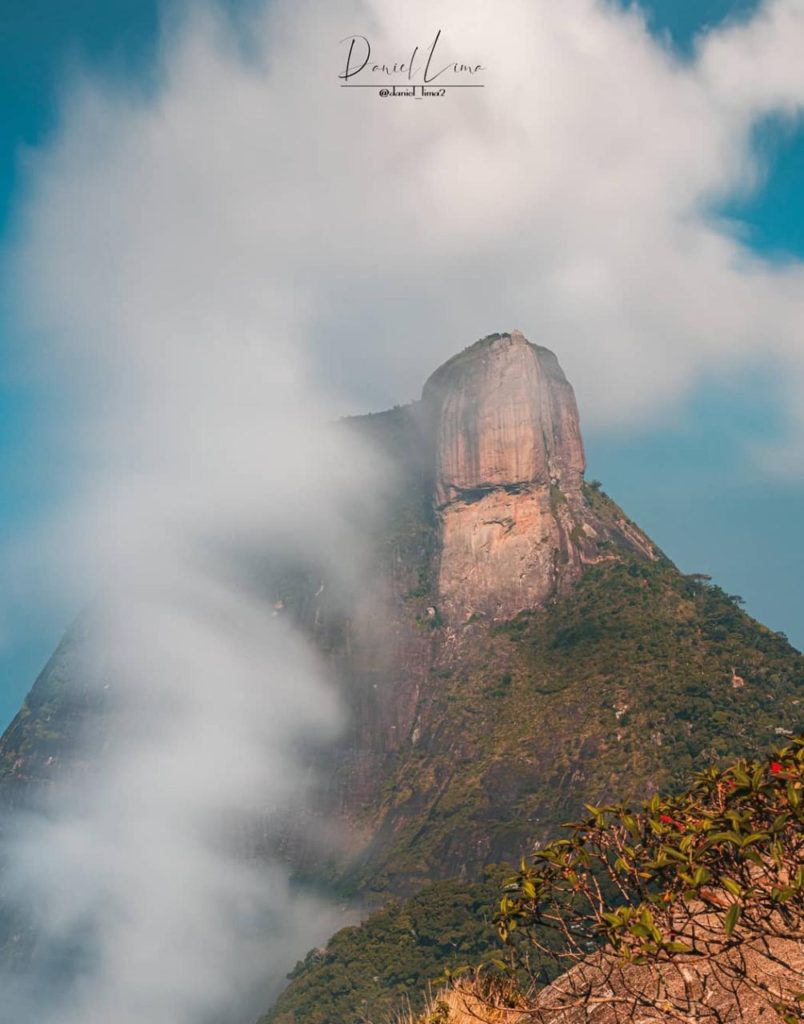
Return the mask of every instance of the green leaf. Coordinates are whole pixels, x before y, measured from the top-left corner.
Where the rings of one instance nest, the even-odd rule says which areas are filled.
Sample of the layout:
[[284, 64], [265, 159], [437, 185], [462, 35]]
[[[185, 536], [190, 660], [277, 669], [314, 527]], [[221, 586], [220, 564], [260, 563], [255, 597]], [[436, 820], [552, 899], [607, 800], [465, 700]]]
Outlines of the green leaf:
[[740, 766], [735, 766], [732, 771], [732, 774], [735, 782], [739, 787], [748, 788], [750, 785], [750, 780], [748, 775]]
[[726, 876], [722, 876], [720, 880], [725, 889], [734, 897], [740, 897], [742, 894], [742, 887], [734, 880]]
[[666, 858], [682, 864], [687, 864], [687, 859], [680, 852], [669, 846], [662, 846], [660, 849], [660, 853]]
[[740, 844], [741, 848], [744, 848], [755, 843], [760, 840], [769, 838], [768, 832], [753, 832], [743, 838]]
[[704, 866], [699, 866], [696, 870], [693, 877], [693, 885], [699, 886], [711, 880], [711, 873]]
[[732, 904], [727, 913], [724, 920], [724, 931], [727, 936], [731, 936], [740, 917], [741, 913], [741, 908], [740, 904], [736, 902]]
[[739, 834], [733, 831], [723, 832], [724, 831], [715, 833], [709, 837], [704, 845], [705, 850], [709, 848], [713, 845], [723, 842], [731, 842], [737, 844], [742, 840]]

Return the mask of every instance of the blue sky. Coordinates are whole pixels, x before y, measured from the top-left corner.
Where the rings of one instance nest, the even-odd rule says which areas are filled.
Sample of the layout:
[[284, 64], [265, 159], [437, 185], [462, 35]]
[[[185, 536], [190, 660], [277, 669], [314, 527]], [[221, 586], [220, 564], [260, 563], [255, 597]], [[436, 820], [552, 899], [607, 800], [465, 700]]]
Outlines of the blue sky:
[[[804, 485], [763, 477], [749, 461], [745, 449], [756, 440], [772, 441], [778, 429], [773, 378], [759, 374], [749, 382], [706, 380], [673, 420], [643, 433], [586, 433], [590, 477], [601, 479], [607, 489], [685, 571], [708, 572], [730, 592], [743, 595], [750, 612], [803, 648], [804, 551], [799, 528], [804, 519]], [[159, 21], [157, 4], [149, 0], [78, 0], [70, 5], [34, 0], [0, 0], [0, 248], [8, 241], [15, 205], [20, 201], [25, 149], [45, 142], [54, 125], [60, 84], [73, 67], [101, 65], [124, 77], [140, 74], [154, 45]], [[54, 501], [69, 483], [69, 471], [46, 441], [59, 414], [51, 396], [6, 371], [12, 337], [0, 313], [0, 540], [4, 542]], [[739, 222], [748, 246], [772, 261], [804, 256], [804, 133], [781, 121], [768, 121], [755, 133], [755, 144], [765, 157], [768, 177], [757, 194], [714, 212]], [[52, 613], [20, 606], [18, 615], [7, 624], [0, 655], [0, 726], [10, 719], [68, 623], [54, 618]], [[690, 53], [695, 33], [726, 18], [742, 18], [756, 6], [748, 0], [644, 0], [652, 31], [683, 55]]]

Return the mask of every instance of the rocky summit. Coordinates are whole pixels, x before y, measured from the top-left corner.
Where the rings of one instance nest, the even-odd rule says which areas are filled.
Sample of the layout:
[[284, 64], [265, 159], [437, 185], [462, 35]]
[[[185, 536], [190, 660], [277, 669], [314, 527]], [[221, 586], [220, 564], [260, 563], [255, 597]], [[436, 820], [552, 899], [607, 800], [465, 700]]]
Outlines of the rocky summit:
[[[585, 460], [575, 396], [553, 352], [528, 342], [519, 330], [481, 340], [439, 368], [424, 385], [422, 402], [435, 439], [434, 500], [440, 527], [438, 594], [445, 617], [457, 624], [479, 611], [495, 619], [506, 619], [523, 610], [541, 606], [547, 599], [567, 590], [586, 567], [607, 557], [606, 546], [612, 542], [612, 526], [595, 513], [583, 490]], [[614, 525], [622, 540], [652, 560], [656, 557], [651, 544], [622, 520]]]
[[[321, 782], [304, 809], [294, 808], [280, 834], [265, 827], [249, 840], [249, 855], [283, 856], [299, 879], [375, 905], [456, 876], [479, 885], [487, 865], [518, 858], [534, 840], [544, 841], [588, 802], [638, 798], [683, 785], [700, 764], [765, 751], [778, 737], [800, 729], [804, 661], [783, 636], [749, 618], [735, 600], [703, 576], [685, 576], [597, 484], [584, 481], [584, 451], [574, 393], [553, 353], [514, 331], [485, 337], [443, 364], [425, 383], [421, 401], [381, 413], [352, 418], [333, 428], [354, 431], [384, 453], [397, 472], [381, 523], [365, 523], [369, 570], [365, 591], [343, 603], [319, 566], [284, 566], [264, 581], [274, 609], [305, 631], [318, 649], [349, 711], [349, 729], [337, 746], [311, 753], [311, 770]], [[95, 625], [88, 613], [64, 640], [0, 743], [0, 793], [5, 806], [18, 805], [80, 760], [81, 772], [92, 773], [92, 749], [103, 749], [104, 710], [83, 679], [82, 644]], [[445, 921], [462, 897], [448, 886], [441, 891]], [[293, 989], [311, 998], [304, 971]], [[288, 1008], [289, 1019], [305, 1020], [297, 1003]], [[78, 751], [77, 738], [83, 733], [95, 740]], [[448, 952], [424, 959], [439, 968]], [[317, 846], [311, 835], [330, 837]]]
[[426, 382], [420, 403], [348, 422], [383, 447], [399, 469], [399, 485], [374, 548], [374, 573], [384, 597], [373, 621], [359, 615], [351, 621], [348, 657], [334, 652], [354, 714], [352, 732], [336, 761], [324, 806], [337, 806], [360, 840], [347, 861], [323, 866], [348, 891], [382, 906], [360, 927], [344, 929], [300, 962], [264, 1024], [321, 1024], [393, 1018], [404, 1007], [420, 1008], [426, 988], [448, 970], [501, 955], [491, 920], [509, 864], [560, 833], [561, 824], [585, 813], [585, 804], [642, 800], [661, 790], [678, 793], [703, 766], [765, 751], [802, 727], [804, 659], [781, 635], [750, 618], [735, 599], [701, 574], [684, 575], [595, 482], [584, 481], [585, 460], [574, 394], [553, 353], [514, 332], [485, 337], [443, 365]]

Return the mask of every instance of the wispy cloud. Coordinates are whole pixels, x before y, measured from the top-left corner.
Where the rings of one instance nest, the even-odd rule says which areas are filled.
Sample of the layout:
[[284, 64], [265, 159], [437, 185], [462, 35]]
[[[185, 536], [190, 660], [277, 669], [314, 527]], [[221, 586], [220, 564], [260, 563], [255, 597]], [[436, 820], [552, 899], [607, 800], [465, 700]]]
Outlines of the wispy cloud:
[[[801, 266], [768, 266], [742, 246], [737, 232], [711, 215], [712, 201], [756, 183], [758, 168], [751, 151], [751, 127], [769, 111], [799, 111], [804, 95], [800, 55], [804, 15], [794, 0], [767, 2], [752, 20], [705, 35], [692, 62], [679, 63], [649, 35], [640, 15], [598, 1], [449, 3], [377, 3], [271, 4], [254, 20], [247, 51], [212, 17], [199, 18], [168, 41], [149, 93], [87, 81], [72, 95], [58, 139], [34, 164], [33, 187], [19, 252], [20, 292], [36, 326], [72, 338], [71, 351], [104, 348], [118, 367], [120, 338], [138, 353], [136, 371], [170, 375], [216, 348], [248, 338], [268, 359], [302, 361], [337, 390], [343, 403], [383, 404], [413, 396], [432, 365], [481, 332], [517, 326], [560, 352], [590, 421], [638, 421], [684, 397], [704, 372], [732, 373], [761, 359], [792, 380], [791, 413], [801, 390]], [[341, 38], [358, 30], [370, 36], [378, 59], [405, 58], [413, 45], [426, 46], [440, 26], [445, 56], [478, 57], [488, 68], [485, 90], [454, 91], [438, 102], [383, 102], [370, 90], [341, 91], [336, 77], [346, 56]], [[264, 342], [267, 324], [287, 342], [280, 356]]]

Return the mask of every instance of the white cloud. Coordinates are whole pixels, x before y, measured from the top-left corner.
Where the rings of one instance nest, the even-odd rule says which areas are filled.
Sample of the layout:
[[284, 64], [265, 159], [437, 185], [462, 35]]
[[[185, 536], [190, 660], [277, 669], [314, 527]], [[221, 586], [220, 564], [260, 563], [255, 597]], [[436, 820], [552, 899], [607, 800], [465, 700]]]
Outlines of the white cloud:
[[[640, 16], [594, 0], [395, 3], [276, 3], [253, 24], [249, 60], [212, 18], [199, 19], [165, 46], [156, 95], [127, 94], [90, 81], [73, 100], [56, 144], [38, 161], [22, 244], [23, 296], [37, 309], [36, 324], [77, 337], [94, 352], [104, 337], [119, 371], [122, 338], [147, 374], [173, 379], [179, 368], [193, 387], [188, 359], [208, 361], [210, 350], [252, 344], [272, 366], [302, 363], [333, 385], [344, 409], [407, 399], [439, 361], [484, 332], [516, 326], [557, 351], [575, 383], [588, 422], [635, 422], [684, 397], [703, 372], [731, 371], [761, 358], [799, 376], [801, 266], [770, 267], [744, 250], [736, 234], [708, 214], [710, 201], [756, 180], [749, 133], [757, 118], [776, 110], [798, 110], [804, 98], [804, 10], [793, 0], [770, 2], [750, 22], [709, 33], [692, 63], [681, 63], [649, 36]], [[341, 90], [336, 78], [346, 54], [338, 40], [355, 31], [370, 35], [376, 57], [398, 60], [440, 28], [445, 55], [484, 61], [487, 86], [427, 102], [382, 101], [370, 90]]]
[[208, 568], [193, 577], [185, 565], [169, 586], [162, 575], [158, 587], [104, 603], [83, 624], [91, 631], [71, 663], [94, 703], [102, 693], [115, 709], [104, 716], [104, 737], [86, 737], [92, 753], [51, 791], [42, 810], [5, 825], [3, 896], [30, 912], [37, 939], [29, 970], [2, 976], [5, 1020], [34, 1020], [64, 1024], [193, 1024], [214, 1019], [255, 1019], [296, 958], [324, 938], [344, 919], [336, 907], [292, 891], [285, 866], [255, 860], [248, 839], [257, 812], [265, 828], [290, 800], [296, 807], [303, 801], [305, 771], [296, 747], [313, 739], [331, 740], [342, 718], [322, 671], [298, 637], [267, 618], [263, 607], [241, 588], [213, 583]]

